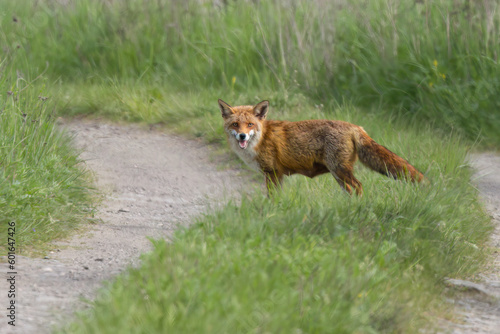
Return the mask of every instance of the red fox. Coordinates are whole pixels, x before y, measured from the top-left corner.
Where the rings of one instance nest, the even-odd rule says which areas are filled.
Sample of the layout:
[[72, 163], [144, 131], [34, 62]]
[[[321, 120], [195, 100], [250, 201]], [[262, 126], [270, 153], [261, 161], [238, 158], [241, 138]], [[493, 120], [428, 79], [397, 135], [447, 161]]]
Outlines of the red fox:
[[310, 120], [294, 122], [266, 120], [269, 107], [269, 102], [265, 100], [253, 106], [246, 105], [233, 107], [219, 99], [218, 103], [224, 120], [224, 127], [230, 146], [243, 161], [251, 167], [262, 172], [265, 176], [267, 187], [280, 185], [284, 175], [301, 174], [311, 178], [324, 173], [331, 173], [340, 186], [348, 193], [352, 195], [353, 187], [357, 195], [362, 195], [362, 184], [353, 176], [353, 167], [358, 157], [363, 164], [377, 172], [395, 179], [405, 179], [414, 182], [420, 182], [426, 180], [423, 174], [403, 159], [369, 137], [362, 127], [343, 121], [321, 120]]

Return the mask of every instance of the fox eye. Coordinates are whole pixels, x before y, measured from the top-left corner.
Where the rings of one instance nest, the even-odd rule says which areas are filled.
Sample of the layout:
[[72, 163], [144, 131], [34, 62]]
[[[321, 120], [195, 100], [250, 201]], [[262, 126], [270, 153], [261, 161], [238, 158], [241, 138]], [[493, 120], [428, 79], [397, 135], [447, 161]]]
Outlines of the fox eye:
[[252, 123], [248, 123], [248, 127], [252, 127], [255, 125]]
[[236, 122], [231, 125], [234, 127], [238, 127], [238, 122], [237, 124]]

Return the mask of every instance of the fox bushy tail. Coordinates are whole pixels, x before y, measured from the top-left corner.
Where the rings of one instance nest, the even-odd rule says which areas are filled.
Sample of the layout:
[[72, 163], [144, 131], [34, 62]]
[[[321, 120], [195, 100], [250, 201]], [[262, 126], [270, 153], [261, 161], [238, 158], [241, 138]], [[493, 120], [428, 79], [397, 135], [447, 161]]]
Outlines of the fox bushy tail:
[[428, 181], [421, 172], [420, 172], [407, 161], [376, 142], [362, 129], [360, 128], [355, 142], [359, 159], [366, 166], [382, 174], [395, 179], [405, 179], [414, 182]]

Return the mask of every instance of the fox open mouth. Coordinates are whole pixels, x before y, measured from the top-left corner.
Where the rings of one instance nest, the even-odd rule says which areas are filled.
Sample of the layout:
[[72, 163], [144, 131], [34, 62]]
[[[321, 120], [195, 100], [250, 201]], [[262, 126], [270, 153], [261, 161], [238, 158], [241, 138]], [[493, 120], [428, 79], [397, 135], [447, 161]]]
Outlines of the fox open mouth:
[[241, 140], [243, 141], [238, 140], [239, 145], [241, 149], [246, 149], [246, 148], [248, 145], [248, 140]]

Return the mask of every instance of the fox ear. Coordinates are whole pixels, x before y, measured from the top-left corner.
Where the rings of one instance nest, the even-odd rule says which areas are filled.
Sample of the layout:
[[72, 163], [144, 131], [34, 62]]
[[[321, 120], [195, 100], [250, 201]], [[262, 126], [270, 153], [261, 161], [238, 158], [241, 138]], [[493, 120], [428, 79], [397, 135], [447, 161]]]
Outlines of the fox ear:
[[266, 100], [265, 100], [255, 105], [254, 109], [254, 113], [256, 117], [262, 120], [266, 118], [269, 107], [269, 102]]
[[224, 100], [219, 99], [218, 102], [222, 115], [223, 118], [227, 118], [228, 117], [234, 113], [230, 105], [223, 101]]

